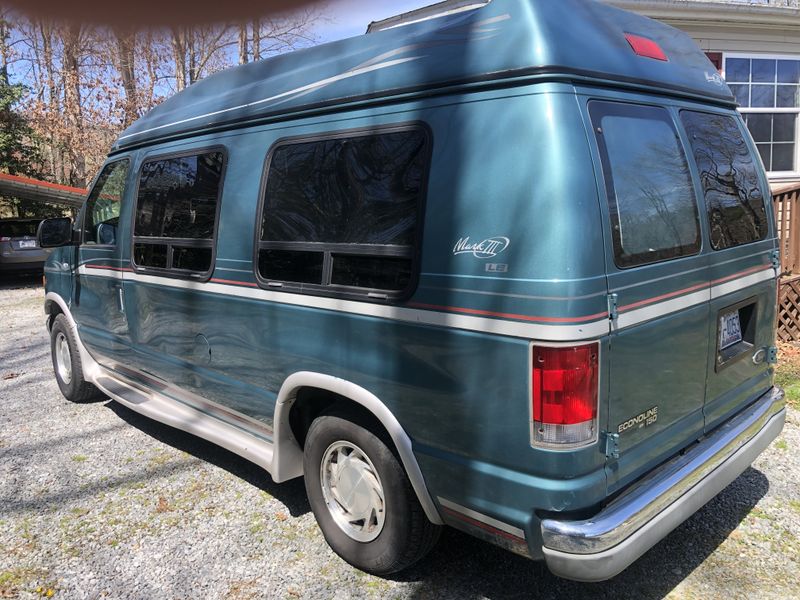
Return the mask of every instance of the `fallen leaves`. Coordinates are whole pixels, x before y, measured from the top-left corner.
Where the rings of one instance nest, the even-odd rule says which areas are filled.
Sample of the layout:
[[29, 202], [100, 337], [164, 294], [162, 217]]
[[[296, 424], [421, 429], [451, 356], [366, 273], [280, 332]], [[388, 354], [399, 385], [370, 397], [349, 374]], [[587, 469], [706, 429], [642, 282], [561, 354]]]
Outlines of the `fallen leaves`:
[[163, 513], [171, 511], [172, 509], [167, 500], [167, 499], [163, 497], [159, 497], [155, 511], [157, 513]]

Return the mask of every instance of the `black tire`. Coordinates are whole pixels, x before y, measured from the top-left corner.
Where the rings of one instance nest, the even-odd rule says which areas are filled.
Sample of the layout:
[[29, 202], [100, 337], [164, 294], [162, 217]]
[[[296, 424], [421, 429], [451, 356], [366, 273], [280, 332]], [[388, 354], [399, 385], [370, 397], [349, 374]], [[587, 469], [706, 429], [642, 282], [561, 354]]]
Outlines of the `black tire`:
[[[328, 544], [345, 561], [363, 571], [376, 575], [386, 575], [398, 572], [417, 562], [432, 549], [439, 537], [441, 528], [428, 520], [401, 464], [386, 442], [369, 430], [346, 419], [332, 415], [324, 415], [315, 419], [311, 425], [305, 441], [304, 452], [305, 486], [312, 510]], [[384, 519], [379, 535], [370, 541], [356, 541], [336, 522], [323, 494], [321, 476], [322, 461], [328, 450], [337, 442], [352, 443], [366, 455], [377, 473], [383, 491], [384, 503]]]
[[[57, 383], [61, 392], [66, 399], [72, 402], [83, 402], [102, 397], [102, 392], [92, 384], [86, 381], [84, 377], [78, 346], [66, 317], [62, 313], [55, 317], [51, 330], [51, 357]], [[61, 361], [70, 365], [69, 374], [59, 367], [59, 357], [56, 355], [62, 352], [61, 344], [65, 344], [69, 355], [61, 354]]]

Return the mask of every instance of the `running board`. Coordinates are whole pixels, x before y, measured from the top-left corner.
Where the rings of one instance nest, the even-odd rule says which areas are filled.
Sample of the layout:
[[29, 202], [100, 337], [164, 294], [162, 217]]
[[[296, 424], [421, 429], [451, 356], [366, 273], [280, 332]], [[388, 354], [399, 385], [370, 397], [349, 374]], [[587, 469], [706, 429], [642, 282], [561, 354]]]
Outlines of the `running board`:
[[249, 434], [238, 428], [171, 398], [150, 389], [142, 389], [118, 378], [101, 368], [103, 373], [93, 378], [93, 383], [108, 396], [130, 409], [144, 416], [167, 425], [187, 432], [216, 444], [260, 466], [271, 474], [273, 462], [273, 444]]

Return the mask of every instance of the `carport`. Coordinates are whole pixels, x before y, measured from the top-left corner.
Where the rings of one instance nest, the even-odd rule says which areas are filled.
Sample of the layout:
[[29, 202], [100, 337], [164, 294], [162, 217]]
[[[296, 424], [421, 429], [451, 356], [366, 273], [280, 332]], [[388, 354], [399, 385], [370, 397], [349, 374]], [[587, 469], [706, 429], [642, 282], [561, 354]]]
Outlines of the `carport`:
[[[9, 198], [23, 201], [28, 212], [34, 212], [35, 205], [40, 204], [51, 209], [53, 204], [71, 209], [73, 212], [81, 206], [88, 190], [43, 181], [25, 177], [0, 173], [0, 216], [18, 216], [10, 214], [4, 214], [3, 208], [9, 204]], [[35, 214], [23, 216], [40, 216]]]

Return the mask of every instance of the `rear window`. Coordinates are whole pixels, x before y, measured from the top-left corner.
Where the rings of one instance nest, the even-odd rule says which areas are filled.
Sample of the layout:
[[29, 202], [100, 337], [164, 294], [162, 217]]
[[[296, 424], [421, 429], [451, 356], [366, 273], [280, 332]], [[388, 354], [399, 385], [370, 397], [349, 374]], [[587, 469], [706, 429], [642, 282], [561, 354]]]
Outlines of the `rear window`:
[[595, 101], [590, 104], [590, 112], [601, 157], [610, 213], [616, 266], [625, 268], [699, 253], [701, 243], [698, 208], [686, 157], [670, 115], [664, 108]]
[[428, 163], [428, 144], [426, 132], [419, 128], [353, 134], [316, 140], [280, 143], [272, 152], [267, 173], [257, 259], [259, 279], [266, 285], [300, 291], [370, 295], [380, 298], [399, 295], [408, 291], [413, 279], [420, 212]]
[[711, 245], [715, 249], [720, 250], [765, 239], [768, 234], [768, 222], [763, 194], [756, 164], [736, 120], [731, 116], [689, 111], [681, 111], [681, 119], [688, 135], [699, 173], [708, 212]]
[[168, 270], [189, 276], [198, 276], [210, 273], [212, 267], [214, 243], [225, 159], [222, 151], [210, 151], [201, 153], [149, 160], [143, 164], [139, 182], [135, 215], [133, 255], [134, 263], [139, 268]]
[[8, 237], [12, 238], [23, 237], [36, 237], [38, 226], [41, 221], [35, 220], [33, 221], [12, 221], [0, 222], [0, 237]]

